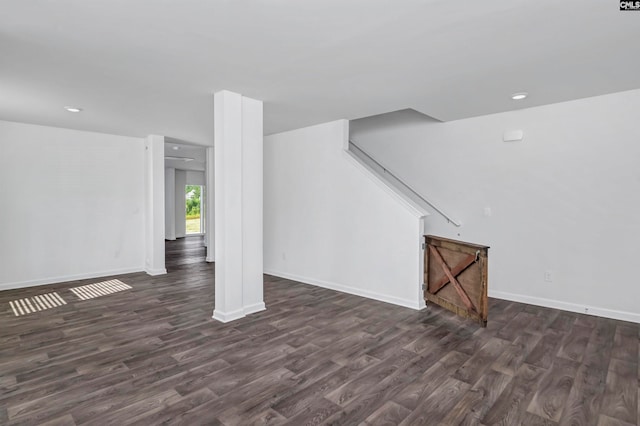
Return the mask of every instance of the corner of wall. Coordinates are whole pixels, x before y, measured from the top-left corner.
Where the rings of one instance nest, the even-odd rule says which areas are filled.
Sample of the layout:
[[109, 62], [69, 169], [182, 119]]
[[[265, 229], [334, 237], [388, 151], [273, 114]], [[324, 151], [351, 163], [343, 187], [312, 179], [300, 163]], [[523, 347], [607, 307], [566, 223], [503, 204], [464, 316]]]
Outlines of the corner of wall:
[[[349, 138], [349, 121], [336, 120], [331, 122], [269, 136], [265, 144], [265, 272], [305, 283], [416, 309], [424, 308], [421, 292], [421, 232], [424, 228], [425, 213], [418, 211], [372, 175], [347, 153]], [[377, 237], [385, 241], [384, 246], [373, 244], [363, 249], [363, 240]], [[292, 233], [295, 237], [281, 238]], [[333, 265], [329, 269], [320, 265]], [[304, 166], [304, 174], [299, 173]]]

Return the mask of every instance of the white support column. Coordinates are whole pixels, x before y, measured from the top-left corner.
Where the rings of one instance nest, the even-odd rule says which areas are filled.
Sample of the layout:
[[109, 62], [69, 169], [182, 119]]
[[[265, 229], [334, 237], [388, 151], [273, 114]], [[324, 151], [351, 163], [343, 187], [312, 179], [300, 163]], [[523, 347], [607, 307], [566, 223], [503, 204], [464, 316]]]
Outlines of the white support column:
[[206, 195], [205, 199], [206, 207], [205, 211], [206, 215], [206, 234], [205, 238], [207, 250], [206, 253], [206, 262], [215, 262], [215, 194], [214, 157], [214, 148], [209, 146], [206, 150], [206, 173], [205, 177]]
[[145, 235], [145, 271], [150, 275], [160, 275], [166, 273], [165, 264], [165, 197], [164, 156], [164, 136], [151, 135], [146, 138], [145, 145], [145, 218], [146, 222]]
[[264, 280], [263, 275], [263, 136], [263, 102], [242, 96], [242, 178], [242, 218], [243, 232], [242, 236], [243, 254], [243, 307], [245, 315], [261, 311], [266, 309], [263, 297]]
[[214, 94], [214, 118], [215, 230], [215, 307], [213, 318], [225, 323], [265, 309], [263, 298], [263, 246], [262, 223], [263, 147], [262, 102], [227, 91]]
[[175, 193], [175, 168], [166, 168], [165, 171], [165, 239], [170, 240], [176, 240], [175, 217], [175, 206], [176, 202]]

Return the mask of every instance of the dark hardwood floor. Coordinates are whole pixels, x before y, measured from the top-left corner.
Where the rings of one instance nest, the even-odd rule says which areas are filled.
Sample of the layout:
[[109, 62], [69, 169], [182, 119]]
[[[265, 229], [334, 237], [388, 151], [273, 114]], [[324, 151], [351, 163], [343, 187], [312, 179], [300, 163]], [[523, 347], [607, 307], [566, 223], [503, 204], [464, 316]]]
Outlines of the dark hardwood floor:
[[[195, 425], [307, 424], [506, 425], [634, 425], [638, 424], [639, 325], [491, 299], [486, 330], [436, 307], [420, 312], [265, 275], [265, 311], [228, 324], [212, 321], [214, 265], [205, 263], [201, 237], [167, 242], [167, 276], [151, 277], [141, 273], [116, 277], [134, 288], [82, 302], [68, 288], [105, 280], [91, 280], [0, 292], [0, 424], [59, 425], [145, 425], [168, 424]], [[68, 304], [16, 318], [8, 301], [56, 291]]]

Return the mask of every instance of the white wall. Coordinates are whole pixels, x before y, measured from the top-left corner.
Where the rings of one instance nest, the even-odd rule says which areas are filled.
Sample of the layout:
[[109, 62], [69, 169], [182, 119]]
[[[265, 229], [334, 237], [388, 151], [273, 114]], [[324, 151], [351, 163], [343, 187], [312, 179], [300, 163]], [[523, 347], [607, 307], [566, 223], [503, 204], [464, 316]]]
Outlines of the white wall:
[[214, 233], [215, 229], [215, 176], [214, 165], [215, 161], [214, 156], [214, 148], [209, 146], [206, 150], [206, 164], [205, 177], [206, 193], [204, 199], [205, 228], [206, 234], [205, 233], [206, 258], [206, 262], [215, 262], [215, 237]]
[[[491, 296], [581, 312], [640, 322], [640, 287], [635, 280], [640, 228], [638, 217], [640, 210], [640, 127], [637, 122], [640, 105], [640, 90], [445, 123], [426, 120], [414, 120], [367, 125], [366, 121], [352, 123], [352, 138], [388, 168], [420, 192], [434, 200], [464, 223], [459, 230], [434, 214], [426, 221], [426, 233], [490, 245], [489, 258], [489, 292]], [[524, 130], [523, 142], [507, 143], [502, 141], [503, 131], [516, 129]], [[544, 280], [546, 270], [552, 271], [552, 283]], [[485, 216], [484, 208], [490, 208], [491, 216]]]
[[186, 185], [200, 185], [204, 186], [205, 184], [205, 172], [201, 171], [192, 171], [188, 170], [187, 172], [186, 170]]
[[342, 120], [265, 137], [264, 144], [264, 264], [266, 273], [415, 308], [423, 306], [420, 287], [422, 281], [420, 263], [422, 252], [420, 247], [423, 219], [420, 213], [393, 193], [344, 150], [348, 135], [348, 122]]
[[177, 198], [176, 200], [175, 180], [176, 172], [175, 168], [165, 168], [165, 238], [168, 240], [176, 240], [176, 219], [175, 215]]
[[145, 160], [144, 164], [145, 176], [144, 182], [145, 202], [145, 271], [150, 275], [161, 275], [167, 273], [165, 266], [165, 198], [164, 155], [165, 137], [160, 135], [149, 135], [145, 140]]
[[14, 288], [84, 278], [144, 270], [145, 243], [144, 140], [135, 138], [0, 121], [0, 289]]
[[186, 206], [185, 189], [187, 172], [183, 170], [175, 170], [175, 184], [174, 188], [175, 192], [175, 230], [176, 238], [183, 238], [186, 234]]

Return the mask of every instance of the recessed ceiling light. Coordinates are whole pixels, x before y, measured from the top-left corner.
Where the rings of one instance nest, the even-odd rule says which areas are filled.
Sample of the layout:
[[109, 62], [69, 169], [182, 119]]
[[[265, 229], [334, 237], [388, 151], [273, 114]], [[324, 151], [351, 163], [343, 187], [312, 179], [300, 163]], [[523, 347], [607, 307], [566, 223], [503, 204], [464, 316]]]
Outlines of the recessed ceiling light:
[[69, 112], [78, 113], [82, 111], [82, 109], [77, 107], [66, 106], [63, 108]]
[[179, 150], [179, 147], [177, 146], [173, 146], [173, 150]]
[[520, 93], [515, 93], [510, 97], [514, 100], [522, 100], [526, 98], [527, 98], [528, 94], [527, 92], [518, 92]]

